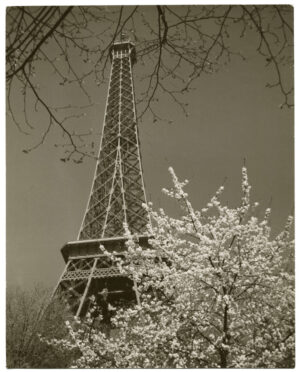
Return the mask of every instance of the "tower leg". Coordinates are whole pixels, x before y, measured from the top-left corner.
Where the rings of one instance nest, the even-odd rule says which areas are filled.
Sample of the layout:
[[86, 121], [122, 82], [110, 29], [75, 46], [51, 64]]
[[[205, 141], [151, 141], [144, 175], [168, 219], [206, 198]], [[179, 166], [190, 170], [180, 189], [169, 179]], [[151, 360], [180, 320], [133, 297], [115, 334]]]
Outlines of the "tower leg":
[[87, 283], [83, 294], [81, 298], [79, 306], [76, 313], [76, 317], [79, 317], [84, 303], [91, 283], [92, 277], [93, 279], [93, 274], [97, 264], [98, 258], [95, 258], [91, 271], [89, 275]]
[[135, 293], [137, 302], [137, 303], [140, 307], [140, 296], [137, 288], [137, 284], [135, 280], [133, 282], [133, 289]]
[[50, 302], [53, 300], [53, 299], [60, 285], [61, 281], [63, 277], [67, 271], [69, 267], [71, 260], [69, 260], [66, 265], [60, 277], [58, 282], [53, 291], [51, 295], [49, 303]]

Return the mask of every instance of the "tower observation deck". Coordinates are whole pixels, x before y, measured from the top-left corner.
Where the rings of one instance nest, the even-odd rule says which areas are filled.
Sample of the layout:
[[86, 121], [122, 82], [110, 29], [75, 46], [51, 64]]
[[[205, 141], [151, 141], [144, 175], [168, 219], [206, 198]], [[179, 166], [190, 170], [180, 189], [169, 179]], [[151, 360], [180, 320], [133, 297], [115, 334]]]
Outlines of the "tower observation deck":
[[109, 251], [123, 252], [126, 248], [126, 243], [124, 224], [128, 226], [129, 231], [137, 236], [141, 245], [148, 246], [147, 225], [151, 223], [149, 216], [143, 205], [146, 201], [138, 132], [132, 70], [133, 66], [136, 61], [135, 45], [129, 41], [114, 42], [110, 50], [111, 68], [104, 120], [98, 159], [87, 205], [77, 239], [64, 245], [61, 250], [66, 265], [61, 277], [54, 291], [54, 295], [59, 294], [65, 298], [73, 312], [78, 316], [85, 313], [89, 305], [89, 297], [93, 294], [97, 300], [105, 290], [107, 301], [112, 302], [122, 299], [132, 300], [135, 296], [131, 281], [126, 277], [121, 275], [117, 268], [113, 266], [107, 256], [101, 253], [99, 246], [103, 245]]

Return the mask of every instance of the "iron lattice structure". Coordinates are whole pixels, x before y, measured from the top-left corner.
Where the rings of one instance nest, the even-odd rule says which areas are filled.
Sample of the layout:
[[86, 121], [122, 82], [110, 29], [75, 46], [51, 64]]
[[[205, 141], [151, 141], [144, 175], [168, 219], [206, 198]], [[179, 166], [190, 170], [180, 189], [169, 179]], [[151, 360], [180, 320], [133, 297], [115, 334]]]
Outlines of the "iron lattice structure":
[[80, 317], [88, 307], [88, 297], [93, 294], [97, 299], [105, 291], [105, 299], [111, 301], [123, 299], [132, 300], [135, 296], [132, 282], [118, 271], [107, 258], [100, 252], [99, 245], [103, 244], [108, 251], [117, 251], [121, 255], [125, 248], [125, 234], [124, 223], [128, 226], [131, 233], [136, 234], [141, 245], [148, 245], [147, 226], [150, 222], [149, 216], [143, 205], [146, 201], [139, 142], [132, 71], [132, 67], [136, 60], [134, 45], [130, 41], [115, 43], [110, 50], [111, 60], [111, 69], [104, 121], [99, 154], [89, 199], [80, 230], [77, 241], [67, 243], [61, 250], [66, 264], [64, 271], [54, 292], [62, 294], [75, 314]]
[[108, 96], [98, 163], [96, 169], [91, 193], [79, 236], [79, 239], [91, 239], [118, 236], [124, 235], [124, 222], [132, 233], [141, 233], [146, 231], [146, 226], [149, 221], [148, 215], [142, 204], [146, 202], [139, 145], [132, 73], [132, 66], [135, 61], [135, 50], [132, 43], [116, 43], [111, 50], [112, 62]]

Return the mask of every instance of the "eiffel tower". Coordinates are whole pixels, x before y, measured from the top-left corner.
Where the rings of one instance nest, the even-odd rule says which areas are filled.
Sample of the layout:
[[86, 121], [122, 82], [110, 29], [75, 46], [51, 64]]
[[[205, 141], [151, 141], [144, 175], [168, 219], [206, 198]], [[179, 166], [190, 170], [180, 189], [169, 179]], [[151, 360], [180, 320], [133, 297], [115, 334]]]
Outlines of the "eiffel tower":
[[129, 41], [114, 42], [110, 49], [111, 67], [110, 77], [103, 128], [98, 159], [91, 190], [86, 209], [77, 240], [69, 242], [62, 247], [61, 252], [66, 264], [62, 274], [54, 291], [54, 295], [58, 294], [66, 300], [73, 313], [78, 317], [85, 314], [89, 306], [90, 296], [94, 295], [96, 299], [103, 298], [113, 304], [120, 300], [133, 301], [136, 295], [132, 281], [127, 277], [121, 274], [101, 250], [100, 245], [104, 246], [107, 251], [121, 253], [126, 249], [124, 223], [128, 226], [130, 232], [136, 236], [141, 246], [148, 246], [147, 224], [151, 224], [149, 216], [142, 204], [146, 202], [139, 142], [132, 71], [132, 67], [136, 61], [136, 54], [134, 44]]

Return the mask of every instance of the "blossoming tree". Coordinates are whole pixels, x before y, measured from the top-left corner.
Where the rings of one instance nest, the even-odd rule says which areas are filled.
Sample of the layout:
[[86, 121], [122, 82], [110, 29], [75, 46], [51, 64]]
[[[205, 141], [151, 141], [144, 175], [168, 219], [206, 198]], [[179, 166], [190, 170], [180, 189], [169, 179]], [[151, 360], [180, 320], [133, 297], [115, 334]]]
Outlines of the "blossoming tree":
[[73, 362], [74, 367], [133, 368], [177, 367], [182, 368], [223, 367], [290, 367], [294, 365], [294, 304], [293, 241], [290, 235], [292, 217], [288, 218], [285, 228], [277, 237], [272, 238], [268, 221], [271, 209], [266, 210], [264, 217], [261, 221], [253, 215], [258, 203], [252, 204], [246, 168], [242, 169], [242, 196], [240, 206], [234, 209], [222, 205], [219, 199], [225, 187], [221, 186], [206, 207], [199, 211], [194, 210], [184, 189], [187, 182], [180, 182], [170, 167], [174, 187], [163, 192], [179, 201], [184, 212], [181, 218], [175, 219], [166, 215], [163, 210], [156, 212], [148, 205], [148, 209], [154, 224], [150, 249], [140, 248], [128, 231], [128, 250], [122, 260], [112, 257], [123, 272], [130, 276], [135, 284], [137, 303], [129, 309], [111, 309], [111, 334], [91, 326], [94, 321], [92, 312], [83, 322], [78, 320], [73, 324], [68, 323], [70, 339], [52, 340], [52, 344], [69, 349], [78, 348], [78, 359]]

